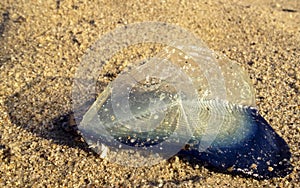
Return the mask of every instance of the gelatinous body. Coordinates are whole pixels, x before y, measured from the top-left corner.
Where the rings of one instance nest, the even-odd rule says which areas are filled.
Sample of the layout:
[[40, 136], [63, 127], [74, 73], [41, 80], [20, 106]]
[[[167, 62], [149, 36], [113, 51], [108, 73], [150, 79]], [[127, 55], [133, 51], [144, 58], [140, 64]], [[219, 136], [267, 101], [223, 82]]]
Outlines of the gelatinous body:
[[[289, 162], [290, 156], [289, 147], [285, 142], [270, 126], [259, 114], [256, 108], [233, 104], [226, 101], [218, 100], [205, 100], [199, 102], [200, 109], [199, 112], [199, 124], [193, 131], [193, 135], [187, 143], [188, 149], [181, 151], [181, 153], [192, 155], [202, 161], [220, 170], [235, 173], [240, 173], [253, 176], [259, 178], [266, 178], [279, 176], [283, 176], [290, 172], [291, 166]], [[147, 150], [152, 147], [164, 142], [174, 131], [178, 125], [180, 114], [180, 109], [175, 102], [168, 101], [168, 112], [162, 120], [156, 112], [150, 112], [143, 104], [148, 104], [146, 100], [156, 95], [152, 93], [144, 93], [140, 95], [142, 103], [134, 101], [133, 106], [137, 105], [142, 107], [136, 109], [135, 117], [152, 123], [158, 125], [154, 130], [146, 131], [133, 131], [125, 127], [127, 123], [131, 123], [129, 119], [123, 122], [115, 121], [111, 114], [113, 111], [110, 97], [105, 98], [98, 106], [91, 106], [98, 109], [97, 114], [92, 114], [93, 117], [97, 117], [107, 126], [106, 129], [110, 134], [111, 138], [116, 140], [120, 143], [127, 145], [129, 150], [138, 147]], [[95, 147], [98, 153], [103, 157], [107, 157], [109, 148], [116, 148], [122, 150], [105, 136], [101, 130], [97, 130], [97, 126], [80, 127], [88, 143], [100, 143], [105, 144], [108, 150]], [[207, 124], [211, 116], [221, 119], [223, 125], [218, 129], [213, 129], [208, 130]], [[171, 147], [182, 147], [180, 139], [185, 140], [187, 133], [177, 134], [172, 140], [168, 140], [172, 145]], [[164, 110], [160, 107], [156, 107], [152, 106], [154, 111], [158, 112]], [[156, 164], [156, 155], [146, 159], [152, 160]], [[168, 154], [167, 148], [163, 148], [163, 154]], [[150, 155], [147, 151], [144, 155]], [[88, 112], [86, 116], [92, 115]], [[90, 126], [93, 123], [87, 122]], [[206, 142], [210, 144], [208, 148]], [[206, 139], [203, 139], [204, 135]]]

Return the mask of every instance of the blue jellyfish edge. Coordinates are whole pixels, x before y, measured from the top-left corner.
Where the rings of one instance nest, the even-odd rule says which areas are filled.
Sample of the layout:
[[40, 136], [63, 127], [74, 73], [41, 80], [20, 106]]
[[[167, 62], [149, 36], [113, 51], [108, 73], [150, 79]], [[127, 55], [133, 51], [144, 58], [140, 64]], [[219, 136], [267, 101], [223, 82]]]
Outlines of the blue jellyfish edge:
[[195, 157], [195, 159], [206, 165], [210, 169], [219, 172], [240, 175], [246, 177], [252, 177], [258, 179], [268, 179], [276, 177], [283, 177], [292, 172], [293, 168], [290, 162], [291, 155], [290, 148], [283, 138], [279, 136], [263, 117], [257, 113], [257, 112], [254, 108], [251, 114], [252, 118], [255, 118], [255, 123], [251, 126], [256, 126], [252, 137], [239, 144], [227, 148], [225, 147], [221, 148], [213, 144], [203, 152], [199, 152], [196, 145], [181, 151], [180, 150], [179, 155], [191, 155]]

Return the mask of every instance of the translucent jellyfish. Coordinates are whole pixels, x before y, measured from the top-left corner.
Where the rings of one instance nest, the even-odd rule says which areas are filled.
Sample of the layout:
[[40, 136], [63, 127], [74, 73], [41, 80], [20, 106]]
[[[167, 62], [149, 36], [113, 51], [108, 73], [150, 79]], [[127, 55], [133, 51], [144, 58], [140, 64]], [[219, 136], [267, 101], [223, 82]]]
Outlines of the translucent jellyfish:
[[[87, 143], [101, 157], [118, 164], [138, 167], [154, 165], [175, 155], [179, 152], [193, 156], [219, 170], [262, 178], [283, 176], [290, 172], [291, 166], [289, 162], [290, 156], [289, 148], [285, 141], [277, 134], [260, 114], [255, 104], [254, 90], [248, 75], [238, 64], [211, 50], [199, 39], [189, 32], [177, 26], [156, 22], [149, 22], [128, 25], [117, 29], [105, 35], [91, 47], [83, 57], [75, 76], [73, 91], [73, 100], [75, 115], [79, 130]], [[153, 57], [134, 62], [120, 73], [113, 81], [109, 83], [91, 105], [87, 103], [89, 97], [95, 93], [95, 83], [100, 72], [111, 57], [119, 51], [127, 47], [141, 43], [156, 43], [166, 45], [161, 52]]]

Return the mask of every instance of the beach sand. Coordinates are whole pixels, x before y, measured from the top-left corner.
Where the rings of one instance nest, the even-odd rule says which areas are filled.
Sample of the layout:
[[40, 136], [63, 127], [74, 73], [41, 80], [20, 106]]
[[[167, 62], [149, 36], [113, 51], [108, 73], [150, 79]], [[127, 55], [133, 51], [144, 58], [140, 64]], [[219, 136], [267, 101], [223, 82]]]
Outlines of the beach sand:
[[[116, 1], [88, 1], [66, 0], [25, 1], [4, 0], [0, 2], [0, 147], [0, 187], [156, 187], [296, 187], [300, 185], [300, 96], [299, 92], [300, 82], [300, 2], [296, 0], [239, 1], [235, 0], [230, 2], [224, 0], [190, 1], [127, 1], [123, 3]], [[64, 123], [72, 110], [71, 93], [74, 74], [83, 54], [100, 36], [119, 26], [144, 21], [158, 21], [176, 24], [192, 32], [202, 40], [212, 49], [227, 56], [245, 68], [253, 82], [256, 94], [256, 102], [261, 114], [286, 141], [290, 147], [292, 155], [291, 162], [294, 167], [293, 172], [285, 177], [262, 180], [231, 175], [212, 171], [199, 164], [191, 163], [188, 157], [176, 156], [169, 160], [148, 168], [133, 168], [120, 166], [103, 160], [89, 149], [80, 136], [67, 128]]]

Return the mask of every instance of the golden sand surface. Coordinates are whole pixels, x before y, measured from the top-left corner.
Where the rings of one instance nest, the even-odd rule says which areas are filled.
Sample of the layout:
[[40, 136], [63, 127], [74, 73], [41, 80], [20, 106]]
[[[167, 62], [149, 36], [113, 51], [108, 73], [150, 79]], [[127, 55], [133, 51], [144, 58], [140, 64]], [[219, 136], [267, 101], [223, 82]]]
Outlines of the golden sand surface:
[[[238, 1], [215, 0], [195, 1], [170, 1], [166, 0], [156, 1], [141, 0], [137, 1], [57, 0], [32, 1], [1, 0], [0, 7], [0, 187], [147, 187], [292, 187], [300, 186], [300, 92], [300, 0], [273, 0], [259, 1], [254, 0]], [[191, 31], [208, 45], [212, 49], [238, 62], [249, 73], [254, 85], [258, 107], [261, 113], [276, 131], [289, 144], [292, 155], [291, 161], [294, 167], [293, 172], [285, 177], [261, 180], [214, 172], [201, 165], [190, 163], [188, 157], [175, 157], [152, 167], [134, 168], [120, 166], [101, 159], [89, 149], [79, 136], [61, 127], [67, 116], [72, 110], [71, 101], [72, 84], [77, 65], [86, 50], [102, 35], [122, 25], [145, 21], [158, 21], [176, 24]]]

